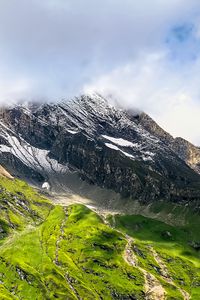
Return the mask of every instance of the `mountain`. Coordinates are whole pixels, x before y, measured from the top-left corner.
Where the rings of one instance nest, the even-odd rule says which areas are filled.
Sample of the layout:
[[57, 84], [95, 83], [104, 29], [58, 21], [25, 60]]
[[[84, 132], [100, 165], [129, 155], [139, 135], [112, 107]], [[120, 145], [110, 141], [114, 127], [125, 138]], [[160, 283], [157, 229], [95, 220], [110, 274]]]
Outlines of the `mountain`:
[[28, 300], [87, 300], [91, 299], [104, 300], [198, 300], [200, 293], [200, 250], [199, 219], [200, 197], [199, 148], [180, 138], [174, 138], [157, 125], [147, 114], [131, 111], [127, 111], [111, 106], [105, 99], [98, 95], [85, 95], [71, 100], [48, 104], [42, 103], [17, 105], [1, 109], [0, 138], [0, 299]]
[[137, 200], [142, 203], [147, 203], [158, 200], [163, 200], [179, 203], [191, 204], [198, 206], [200, 195], [199, 159], [200, 159], [199, 149], [180, 138], [174, 139], [157, 125], [149, 116], [116, 108], [112, 106], [102, 97], [98, 95], [87, 96], [87, 95], [54, 104], [19, 105], [9, 108], [1, 108], [0, 137], [0, 161], [12, 174], [41, 185], [44, 181], [50, 184], [52, 191], [73, 190], [79, 186], [90, 185], [97, 186], [111, 190], [127, 199]]

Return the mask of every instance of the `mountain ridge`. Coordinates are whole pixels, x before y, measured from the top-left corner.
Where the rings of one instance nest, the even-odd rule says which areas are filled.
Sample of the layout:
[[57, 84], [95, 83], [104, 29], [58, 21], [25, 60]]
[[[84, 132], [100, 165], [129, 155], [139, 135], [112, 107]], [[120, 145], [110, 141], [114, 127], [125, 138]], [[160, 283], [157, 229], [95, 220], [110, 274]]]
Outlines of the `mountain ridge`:
[[199, 148], [183, 138], [179, 137], [175, 137], [175, 138], [160, 127], [151, 117], [144, 113], [139, 114], [139, 122], [150, 132], [160, 138], [165, 143], [169, 146], [170, 144], [171, 149], [183, 160], [193, 169], [198, 173], [200, 173], [200, 150]]
[[[163, 130], [148, 116], [144, 114], [137, 115], [111, 106], [105, 99], [98, 95], [77, 97], [70, 101], [65, 101], [55, 104], [47, 104], [37, 105], [32, 109], [22, 105], [7, 108], [1, 111], [0, 158], [7, 170], [16, 170], [16, 166], [21, 165], [21, 177], [31, 173], [33, 181], [48, 181], [53, 176], [75, 173], [82, 179], [94, 185], [113, 190], [125, 197], [145, 202], [161, 199], [172, 201], [189, 203], [199, 201], [200, 195], [198, 168], [188, 160], [188, 156], [180, 153], [182, 148], [179, 140], [173, 138]], [[197, 151], [195, 162], [199, 160]], [[192, 151], [197, 148], [192, 147]]]

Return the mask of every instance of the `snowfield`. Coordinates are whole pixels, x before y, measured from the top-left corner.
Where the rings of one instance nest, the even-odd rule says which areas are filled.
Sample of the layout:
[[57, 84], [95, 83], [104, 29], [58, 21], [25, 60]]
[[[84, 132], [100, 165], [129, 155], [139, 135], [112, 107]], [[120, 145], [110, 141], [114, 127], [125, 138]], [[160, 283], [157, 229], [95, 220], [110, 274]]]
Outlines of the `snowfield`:
[[[115, 138], [110, 136], [104, 135], [102, 135], [103, 138], [108, 140], [114, 144], [109, 143], [105, 143], [106, 146], [114, 150], [119, 151], [125, 155], [126, 156], [132, 159], [136, 159], [146, 161], [153, 161], [153, 158], [155, 154], [152, 152], [143, 150], [142, 148], [142, 144], [137, 143], [133, 143], [129, 141], [122, 138]], [[134, 155], [126, 152], [119, 148], [120, 147], [126, 147], [131, 148], [132, 151], [133, 149]]]

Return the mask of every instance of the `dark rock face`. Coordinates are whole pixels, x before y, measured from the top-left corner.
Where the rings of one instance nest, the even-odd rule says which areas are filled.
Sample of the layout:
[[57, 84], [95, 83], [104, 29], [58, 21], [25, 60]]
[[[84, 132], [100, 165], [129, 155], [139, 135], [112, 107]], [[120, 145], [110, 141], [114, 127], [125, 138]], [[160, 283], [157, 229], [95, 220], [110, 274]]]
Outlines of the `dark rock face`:
[[24, 177], [22, 178], [29, 182], [33, 182], [37, 181], [40, 182], [44, 182], [45, 179], [41, 173], [36, 170], [31, 168], [22, 162], [19, 158], [14, 155], [10, 153], [0, 153], [0, 159], [1, 163], [4, 167], [8, 168], [9, 171], [17, 177]]
[[160, 127], [155, 121], [146, 114], [142, 113], [138, 118], [137, 122], [140, 124], [147, 130], [152, 134], [157, 137], [164, 143], [173, 151], [183, 160], [185, 161], [187, 165], [188, 165], [198, 173], [200, 174], [200, 149], [184, 139], [180, 137], [174, 138]]
[[[26, 172], [24, 165], [33, 172], [33, 177], [37, 174], [45, 179], [52, 172], [60, 172], [60, 168], [71, 168], [79, 173], [82, 179], [94, 184], [114, 190], [124, 196], [146, 202], [162, 199], [178, 202], [200, 201], [200, 176], [189, 167], [186, 150], [180, 152], [181, 142], [175, 139], [159, 127], [151, 118], [144, 114], [136, 115], [111, 107], [101, 96], [95, 95], [93, 96], [83, 96], [73, 100], [50, 105], [44, 104], [34, 109], [22, 106], [17, 106], [13, 108], [2, 110], [1, 115], [1, 121], [0, 144], [0, 156], [8, 170], [12, 165], [10, 156], [15, 157], [16, 163], [22, 162], [23, 167], [21, 172], [23, 176]], [[60, 163], [58, 167], [55, 162]]]

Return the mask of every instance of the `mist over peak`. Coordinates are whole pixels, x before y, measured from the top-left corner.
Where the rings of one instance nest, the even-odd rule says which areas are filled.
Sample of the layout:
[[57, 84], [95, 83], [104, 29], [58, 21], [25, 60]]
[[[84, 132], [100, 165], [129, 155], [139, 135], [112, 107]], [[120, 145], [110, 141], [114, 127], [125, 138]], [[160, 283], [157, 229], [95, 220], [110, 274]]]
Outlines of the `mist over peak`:
[[58, 101], [62, 98], [69, 98], [92, 91], [96, 91], [116, 105], [129, 109], [138, 109], [151, 115], [169, 131], [173, 134], [182, 136], [196, 143], [200, 143], [198, 130], [200, 123], [198, 116], [200, 112], [199, 97], [200, 58], [199, 51], [200, 36], [199, 31], [200, 9], [199, 2], [195, 0], [186, 3], [182, 0], [170, 1], [144, 0], [139, 3], [126, 0], [95, 1], [87, 0], [83, 4], [81, 0], [71, 1], [47, 1], [29, 0], [14, 1], [1, 1], [0, 8], [1, 27], [0, 32], [0, 66], [1, 70], [0, 79], [0, 103], [5, 105], [15, 103], [19, 101], [38, 102]]

